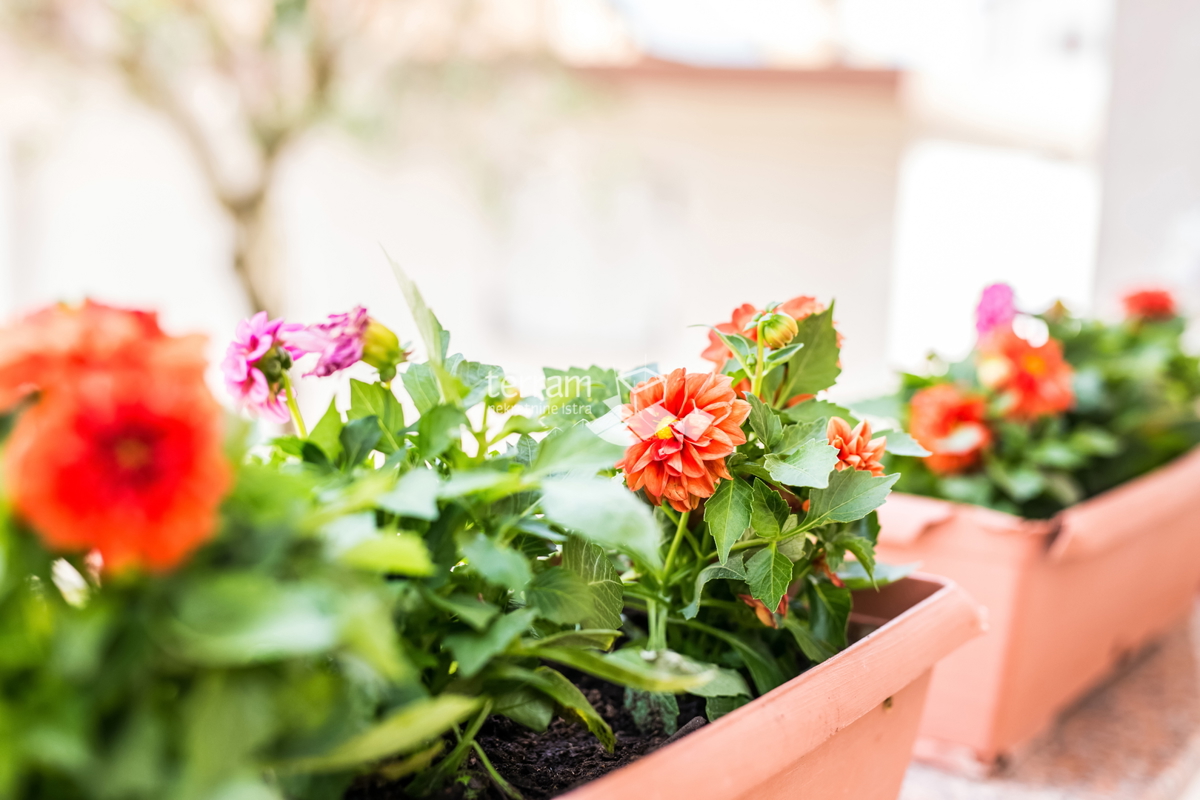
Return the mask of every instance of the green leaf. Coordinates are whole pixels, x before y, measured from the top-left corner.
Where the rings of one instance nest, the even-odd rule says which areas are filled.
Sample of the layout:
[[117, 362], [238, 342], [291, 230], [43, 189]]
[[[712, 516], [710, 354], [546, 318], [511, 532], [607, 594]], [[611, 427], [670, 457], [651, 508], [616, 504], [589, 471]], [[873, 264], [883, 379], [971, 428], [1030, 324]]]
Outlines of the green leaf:
[[788, 504], [776, 491], [761, 481], [755, 481], [751, 506], [751, 526], [760, 537], [768, 539], [774, 539], [779, 537], [790, 513]]
[[811, 579], [807, 591], [810, 608], [810, 625], [814, 635], [838, 652], [847, 646], [847, 633], [849, 618], [852, 607], [852, 594], [848, 588], [839, 588], [830, 583]]
[[490, 395], [500, 392], [505, 377], [504, 370], [498, 366], [463, 360], [455, 365], [453, 373], [464, 388], [465, 394], [461, 401], [464, 408], [470, 408]]
[[748, 482], [735, 477], [724, 481], [718, 485], [714, 494], [705, 503], [704, 517], [706, 525], [716, 544], [718, 558], [721, 563], [727, 562], [731, 548], [742, 536], [751, 523], [751, 504], [753, 492]]
[[456, 472], [440, 486], [438, 493], [439, 499], [448, 499], [488, 492], [494, 498], [519, 491], [525, 486], [519, 474], [484, 468]]
[[813, 314], [798, 322], [798, 333], [792, 342], [804, 344], [803, 348], [796, 352], [787, 363], [787, 374], [780, 397], [783, 401], [802, 394], [815, 394], [832, 386], [842, 370], [839, 365], [840, 351], [837, 341], [837, 334], [833, 324], [833, 304], [827, 310], [819, 314]]
[[848, 469], [835, 472], [831, 475], [828, 488], [812, 490], [810, 497], [811, 503], [809, 511], [801, 530], [809, 530], [831, 522], [851, 522], [862, 518], [883, 504], [895, 483], [900, 478], [899, 474], [876, 477], [865, 471]]
[[433, 566], [428, 550], [420, 536], [405, 532], [394, 534], [382, 534], [360, 542], [339, 554], [338, 561], [355, 568], [383, 573], [413, 576], [424, 576], [432, 574]]
[[1011, 470], [997, 460], [990, 460], [986, 466], [986, 472], [995, 484], [1015, 501], [1020, 503], [1035, 497], [1045, 489], [1045, 482], [1042, 474], [1035, 469], [1021, 466]]
[[353, 420], [344, 426], [339, 435], [339, 439], [344, 453], [344, 464], [347, 469], [360, 464], [378, 444], [383, 435], [376, 416], [369, 416]]
[[500, 431], [496, 437], [496, 442], [512, 434], [526, 434], [544, 431], [546, 427], [544, 421], [514, 414], [507, 417]]
[[529, 686], [519, 686], [495, 696], [492, 713], [505, 716], [522, 725], [539, 733], [544, 732], [553, 718], [556, 704], [544, 694]]
[[562, 709], [579, 719], [597, 738], [608, 753], [613, 752], [615, 747], [615, 736], [607, 723], [599, 714], [579, 689], [568, 679], [556, 670], [542, 666], [535, 669], [534, 673], [538, 680], [534, 686], [555, 700]]
[[573, 625], [583, 623], [593, 612], [592, 598], [587, 586], [578, 575], [561, 567], [552, 567], [535, 575], [526, 592], [527, 601], [544, 618], [561, 625]]
[[749, 703], [751, 699], [749, 695], [737, 697], [718, 697], [706, 698], [705, 713], [710, 723], [740, 707]]
[[839, 450], [824, 441], [814, 439], [806, 442], [793, 452], [782, 458], [773, 454], [767, 455], [764, 461], [764, 466], [773, 479], [787, 486], [800, 487], [826, 488], [829, 484], [830, 475], [839, 459]]
[[785, 676], [768, 649], [759, 642], [751, 643], [729, 632], [694, 621], [689, 621], [686, 625], [724, 642], [741, 657], [751, 675], [758, 693], [764, 694], [785, 683]]
[[423, 590], [422, 595], [427, 602], [443, 611], [454, 615], [471, 627], [478, 631], [486, 629], [488, 625], [499, 613], [499, 609], [492, 605], [476, 597], [465, 594], [457, 594], [446, 597], [438, 595], [428, 590]]
[[478, 673], [491, 659], [505, 651], [512, 642], [527, 630], [538, 614], [534, 609], [523, 609], [498, 618], [485, 633], [454, 634], [446, 637], [444, 641], [445, 645], [453, 654], [458, 664], [458, 674], [464, 678], [469, 678]]
[[402, 476], [392, 490], [378, 498], [376, 502], [379, 508], [402, 517], [410, 517], [427, 520], [436, 520], [439, 514], [437, 502], [441, 481], [435, 472], [429, 469], [415, 468]]
[[682, 693], [709, 682], [714, 676], [710, 670], [697, 670], [693, 662], [671, 651], [644, 651], [640, 648], [626, 648], [613, 653], [603, 654], [588, 650], [565, 648], [544, 647], [536, 650], [537, 657], [576, 669], [610, 682], [648, 692]]
[[896, 455], [903, 456], [926, 457], [932, 454], [922, 446], [908, 433], [896, 430], [885, 431], [886, 441], [886, 452]]
[[427, 361], [439, 365], [445, 361], [449, 345], [449, 336], [425, 302], [417, 286], [391, 257], [387, 256], [389, 263], [405, 297], [415, 324], [425, 346]]
[[401, 380], [406, 391], [416, 406], [420, 414], [424, 414], [441, 403], [441, 393], [437, 377], [429, 364], [423, 363], [410, 363], [408, 367], [401, 375]]
[[760, 600], [773, 612], [779, 605], [791, 581], [793, 569], [792, 562], [773, 547], [766, 547], [757, 552], [746, 564], [747, 582], [754, 597]]
[[809, 421], [785, 426], [779, 443], [775, 449], [775, 455], [782, 457], [794, 452], [807, 442], [815, 440], [821, 443], [827, 443], [826, 429], [828, 420], [824, 417], [819, 417]]
[[331, 462], [337, 462], [343, 452], [340, 437], [344, 424], [335, 404], [335, 400], [331, 400], [326, 412], [309, 434], [308, 441], [318, 446], [325, 454]]
[[874, 580], [875, 559], [874, 554], [874, 547], [871, 541], [865, 538], [856, 536], [839, 536], [836, 541], [837, 545], [852, 553], [871, 579]]
[[838, 576], [849, 590], [856, 591], [876, 587], [881, 587], [900, 580], [913, 573], [920, 567], [920, 563], [915, 563], [900, 565], [876, 564], [872, 576], [868, 575], [862, 564], [852, 561], [844, 563], [837, 571]]
[[595, 478], [563, 478], [544, 481], [542, 505], [546, 517], [599, 545], [626, 553], [655, 571], [661, 567], [661, 545], [662, 533], [649, 508], [625, 487], [611, 481]]
[[540, 449], [532, 471], [534, 476], [545, 476], [550, 474], [571, 473], [591, 475], [602, 469], [611, 469], [624, 453], [624, 447], [601, 440], [586, 424], [579, 423], [551, 434], [542, 440]]
[[563, 546], [562, 557], [562, 566], [577, 575], [586, 583], [593, 602], [591, 613], [581, 622], [586, 628], [619, 629], [622, 624], [621, 613], [623, 609], [623, 584], [604, 548], [573, 535]]
[[812, 631], [808, 620], [798, 618], [794, 615], [790, 615], [783, 620], [783, 627], [791, 633], [801, 650], [808, 659], [815, 663], [820, 663], [832, 657], [838, 651], [829, 644], [818, 638]]
[[704, 587], [709, 581], [718, 579], [739, 580], [745, 581], [747, 578], [742, 553], [735, 553], [723, 564], [716, 564], [710, 565], [701, 570], [696, 579], [694, 597], [691, 603], [681, 609], [681, 613], [685, 619], [693, 619], [698, 615]]
[[404, 707], [376, 725], [348, 740], [324, 755], [294, 760], [281, 765], [284, 770], [303, 772], [330, 772], [347, 770], [391, 756], [412, 752], [443, 734], [478, 710], [483, 700], [452, 694], [444, 694], [435, 698], [419, 700]]
[[452, 445], [461, 442], [461, 428], [469, 422], [461, 409], [450, 405], [438, 405], [422, 415], [418, 422], [418, 430], [420, 437], [419, 445], [422, 457], [427, 461], [431, 461], [442, 455]]
[[524, 556], [515, 550], [501, 545], [485, 534], [477, 533], [462, 542], [461, 549], [471, 569], [491, 583], [504, 587], [516, 592], [522, 591], [529, 583], [532, 577], [530, 565]]
[[621, 631], [614, 629], [582, 629], [564, 631], [538, 639], [524, 641], [522, 645], [532, 650], [538, 647], [574, 647], [601, 650], [609, 650], [617, 638], [621, 637]]
[[787, 419], [796, 423], [810, 423], [821, 418], [827, 420], [832, 417], [839, 417], [855, 425], [857, 421], [850, 410], [827, 401], [821, 400], [808, 400], [783, 410], [781, 414]]
[[402, 406], [390, 388], [378, 383], [368, 383], [354, 379], [350, 379], [351, 401], [348, 417], [352, 420], [373, 416], [377, 417], [382, 436], [376, 447], [383, 453], [388, 454], [403, 449], [403, 431], [405, 424]]
[[645, 735], [652, 735], [660, 732], [669, 736], [678, 731], [679, 704], [674, 694], [662, 692], [648, 692], [625, 686], [623, 706], [629, 713], [638, 729]]
[[749, 418], [752, 430], [765, 447], [768, 452], [777, 444], [782, 433], [782, 424], [773, 409], [763, 404], [759, 398], [752, 394], [747, 393], [746, 397], [751, 407]]
[[697, 668], [710, 670], [714, 673], [714, 677], [706, 683], [688, 690], [690, 694], [706, 698], [713, 697], [749, 695], [750, 690], [741, 674], [734, 670], [700, 662], [691, 661]]

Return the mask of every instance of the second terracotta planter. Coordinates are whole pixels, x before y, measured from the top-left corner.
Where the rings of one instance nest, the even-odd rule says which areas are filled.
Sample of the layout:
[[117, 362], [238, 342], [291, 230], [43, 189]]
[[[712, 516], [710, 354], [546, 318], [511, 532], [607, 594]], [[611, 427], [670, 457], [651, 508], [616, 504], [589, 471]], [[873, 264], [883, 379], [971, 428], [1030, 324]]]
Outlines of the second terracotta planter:
[[832, 800], [895, 800], [910, 757], [933, 664], [981, 631], [980, 608], [959, 588], [942, 578], [915, 576], [879, 590], [855, 593], [854, 620], [874, 630], [848, 649], [758, 699], [673, 744], [567, 794], [564, 800], [615, 800], [635, 797], [644, 800]]
[[1193, 451], [1170, 465], [1071, 508], [1051, 520], [1030, 521], [991, 510], [895, 493], [880, 511], [879, 559], [892, 564], [919, 562], [921, 570], [950, 577], [988, 609], [988, 634], [945, 659], [935, 670], [916, 752], [918, 758], [960, 771], [985, 772], [1048, 726], [1060, 711], [1098, 684], [1124, 657], [1165, 632], [1189, 613], [1200, 582], [1200, 518], [1195, 509], [1200, 493], [1200, 451]]

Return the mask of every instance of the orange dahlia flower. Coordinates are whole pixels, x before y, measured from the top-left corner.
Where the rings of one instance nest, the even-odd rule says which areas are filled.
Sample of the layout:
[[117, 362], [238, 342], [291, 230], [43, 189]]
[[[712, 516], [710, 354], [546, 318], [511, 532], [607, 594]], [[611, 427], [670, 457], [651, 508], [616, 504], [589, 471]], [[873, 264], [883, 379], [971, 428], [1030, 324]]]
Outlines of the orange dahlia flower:
[[1174, 297], [1170, 292], [1163, 290], [1143, 290], [1129, 293], [1122, 299], [1127, 317], [1135, 319], [1158, 320], [1172, 319], [1178, 314]]
[[629, 403], [620, 412], [637, 441], [627, 449], [617, 468], [624, 470], [627, 484], [633, 492], [644, 488], [656, 503], [669, 502], [677, 511], [684, 512], [697, 508], [700, 500], [714, 494], [718, 479], [730, 477], [724, 461], [747, 438], [741, 428], [750, 413], [750, 404], [737, 398], [729, 377], [716, 373], [687, 373], [683, 368], [641, 383], [631, 391]]
[[1004, 413], [1012, 419], [1029, 420], [1042, 416], [1065, 412], [1073, 406], [1072, 369], [1063, 357], [1060, 343], [1052, 338], [1037, 348], [1008, 329], [997, 329], [980, 341], [977, 370], [980, 381], [985, 387], [1000, 392], [1006, 402]]
[[827, 427], [827, 439], [830, 445], [838, 449], [839, 460], [834, 469], [840, 471], [846, 469], [855, 469], [869, 472], [873, 475], [881, 477], [884, 473], [884, 467], [881, 461], [886, 447], [886, 437], [871, 439], [872, 429], [867, 421], [862, 421], [852, 430], [846, 421], [838, 417], [831, 417]]
[[[4, 454], [5, 477], [15, 508], [53, 550], [96, 550], [109, 570], [141, 565], [156, 569], [169, 569], [214, 533], [217, 508], [230, 481], [230, 469], [222, 450], [221, 411], [204, 382], [203, 337], [169, 338], [159, 328], [153, 315], [124, 311], [90, 303], [76, 310], [58, 305], [0, 332], [0, 395], [10, 402], [35, 389], [37, 401], [20, 415]], [[52, 337], [37, 348], [37, 333]]]
[[[761, 310], [748, 303], [735, 308], [732, 313], [730, 321], [714, 325], [715, 329], [725, 334], [742, 334], [753, 340], [757, 340], [757, 329], [751, 326], [751, 321]], [[808, 296], [797, 296], [776, 307], [776, 311], [787, 315], [799, 322], [810, 315], [822, 313], [826, 307], [815, 298]], [[709, 345], [701, 354], [703, 358], [712, 362], [717, 370], [722, 369], [732, 353], [715, 331], [708, 331]]]
[[914, 439], [932, 454], [925, 459], [926, 464], [934, 473], [945, 474], [958, 473], [974, 467], [979, 461], [982, 451], [991, 442], [991, 432], [984, 422], [986, 406], [983, 398], [965, 394], [952, 384], [940, 384], [920, 390], [914, 395], [910, 403], [910, 432]]

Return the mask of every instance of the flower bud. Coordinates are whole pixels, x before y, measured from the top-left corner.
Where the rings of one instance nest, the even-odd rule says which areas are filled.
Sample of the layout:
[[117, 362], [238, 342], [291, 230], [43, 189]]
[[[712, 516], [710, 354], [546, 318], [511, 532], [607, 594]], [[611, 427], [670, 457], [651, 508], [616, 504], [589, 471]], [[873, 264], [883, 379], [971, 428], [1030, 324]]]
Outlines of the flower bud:
[[396, 366], [407, 361], [407, 354], [403, 349], [396, 334], [375, 319], [369, 318], [363, 340], [362, 361], [378, 370], [382, 381], [390, 381], [396, 375]]
[[761, 326], [763, 342], [766, 346], [772, 349], [779, 349], [789, 344], [798, 333], [798, 326], [795, 320], [787, 314], [773, 312], [765, 316]]

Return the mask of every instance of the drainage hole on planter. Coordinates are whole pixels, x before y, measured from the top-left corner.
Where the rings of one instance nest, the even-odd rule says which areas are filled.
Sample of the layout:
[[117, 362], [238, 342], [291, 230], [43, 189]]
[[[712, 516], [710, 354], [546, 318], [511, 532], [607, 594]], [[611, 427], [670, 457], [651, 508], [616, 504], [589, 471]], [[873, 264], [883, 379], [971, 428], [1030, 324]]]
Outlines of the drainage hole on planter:
[[882, 707], [884, 711], [888, 711], [893, 707], [894, 703], [894, 699], [891, 695], [882, 702]]

